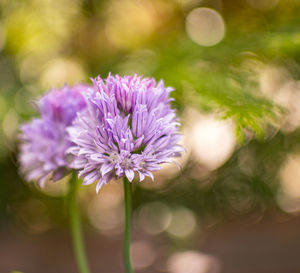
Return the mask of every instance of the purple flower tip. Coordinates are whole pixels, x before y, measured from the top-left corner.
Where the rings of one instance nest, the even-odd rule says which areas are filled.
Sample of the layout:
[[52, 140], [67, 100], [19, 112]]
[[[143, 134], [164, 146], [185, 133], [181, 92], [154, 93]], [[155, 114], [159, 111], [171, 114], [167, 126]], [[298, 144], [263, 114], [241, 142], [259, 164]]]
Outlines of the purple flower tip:
[[66, 85], [61, 89], [56, 89], [52, 90], [38, 100], [38, 109], [41, 115], [41, 117], [67, 126], [71, 125], [72, 122], [76, 116], [77, 112], [83, 109], [86, 105], [85, 101], [82, 95], [82, 92], [88, 90], [89, 86], [81, 84], [70, 87]]
[[75, 156], [72, 167], [79, 170], [79, 176], [83, 178], [83, 184], [90, 184], [98, 180], [97, 191], [113, 177], [119, 178], [126, 176], [129, 181], [133, 180], [135, 173], [139, 175], [140, 182], [147, 176], [153, 178], [152, 172], [160, 169], [162, 163], [172, 162], [172, 158], [180, 156], [183, 149], [177, 142], [182, 137], [178, 132], [179, 123], [174, 110], [169, 106], [172, 99], [168, 96], [173, 89], [165, 86], [161, 80], [157, 85], [155, 79], [140, 77], [136, 75], [123, 77], [110, 75], [104, 80], [99, 76], [93, 80], [93, 86], [84, 95], [88, 107], [78, 115], [72, 126], [67, 129], [71, 140], [75, 145], [68, 149], [69, 153]]
[[20, 138], [21, 142], [19, 159], [21, 171], [25, 176], [27, 181], [37, 180], [42, 187], [48, 177], [55, 181], [60, 179], [65, 175], [69, 168], [70, 161], [68, 156], [65, 151], [72, 146], [67, 134], [66, 129], [72, 123], [77, 113], [87, 106], [82, 95], [89, 87], [85, 85], [78, 85], [73, 87], [64, 86], [61, 90], [52, 90], [44, 96], [39, 99], [38, 106], [40, 117], [35, 119], [28, 123], [22, 125]]

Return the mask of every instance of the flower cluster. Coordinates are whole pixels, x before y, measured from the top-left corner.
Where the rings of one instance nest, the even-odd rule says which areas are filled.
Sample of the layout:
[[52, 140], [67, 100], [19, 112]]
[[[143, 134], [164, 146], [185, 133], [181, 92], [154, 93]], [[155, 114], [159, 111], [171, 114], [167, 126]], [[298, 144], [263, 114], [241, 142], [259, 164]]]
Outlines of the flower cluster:
[[72, 146], [72, 144], [65, 129], [70, 126], [77, 113], [86, 107], [86, 104], [82, 94], [89, 87], [85, 85], [79, 85], [72, 87], [64, 86], [61, 90], [52, 90], [47, 94], [38, 100], [37, 105], [40, 117], [35, 119], [28, 123], [21, 126], [21, 136], [20, 155], [19, 159], [21, 167], [21, 171], [25, 176], [27, 181], [37, 180], [40, 186], [43, 186], [48, 177], [56, 181], [63, 177], [69, 168], [69, 161], [65, 151]]
[[140, 77], [136, 75], [122, 77], [109, 75], [104, 81], [100, 76], [92, 80], [93, 86], [78, 85], [73, 87], [66, 86], [60, 90], [53, 90], [38, 100], [39, 117], [21, 127], [21, 137], [20, 156], [21, 170], [27, 180], [37, 180], [42, 187], [49, 177], [55, 181], [63, 177], [70, 168], [79, 170], [79, 177], [83, 178], [83, 184], [90, 184], [97, 181], [96, 191], [113, 178], [120, 178], [125, 176], [131, 182], [137, 172], [141, 182], [147, 175], [153, 179], [152, 172], [160, 169], [162, 163], [172, 163], [172, 157], [179, 157], [184, 148], [177, 144], [181, 136], [178, 132], [179, 125], [175, 112], [170, 106], [171, 99], [169, 95], [173, 88], [165, 87], [162, 81], [157, 84], [154, 79]]
[[79, 113], [72, 126], [67, 129], [71, 141], [75, 144], [67, 150], [76, 158], [71, 165], [74, 169], [79, 169], [79, 176], [83, 178], [83, 183], [88, 184], [98, 181], [96, 187], [97, 191], [113, 177], [119, 178], [125, 176], [132, 181], [136, 172], [142, 182], [146, 175], [153, 179], [152, 172], [160, 169], [162, 163], [172, 162], [172, 157], [178, 157], [184, 149], [177, 143], [181, 136], [178, 132], [179, 125], [174, 110], [169, 106], [172, 99], [168, 96], [173, 89], [165, 86], [161, 80], [157, 85], [154, 79], [140, 77], [136, 75], [122, 77], [109, 75], [104, 81], [99, 76], [93, 80], [93, 87], [84, 92], [87, 108]]

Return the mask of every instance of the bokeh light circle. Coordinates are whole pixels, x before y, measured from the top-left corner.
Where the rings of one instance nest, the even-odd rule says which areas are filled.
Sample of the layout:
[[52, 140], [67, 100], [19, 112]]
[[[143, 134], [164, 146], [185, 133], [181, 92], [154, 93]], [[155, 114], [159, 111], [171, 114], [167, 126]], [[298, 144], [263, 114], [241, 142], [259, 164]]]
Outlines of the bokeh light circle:
[[149, 234], [158, 234], [164, 231], [169, 225], [172, 219], [172, 216], [170, 208], [164, 203], [162, 202], [150, 202], [141, 207], [138, 212], [137, 217], [137, 223], [142, 229], [144, 231]]
[[202, 46], [212, 46], [217, 44], [224, 38], [225, 32], [225, 24], [221, 15], [216, 11], [212, 9], [208, 8], [196, 8], [189, 13], [186, 19], [186, 31], [191, 40], [198, 44]]
[[201, 113], [191, 107], [186, 110], [184, 122], [185, 126], [184, 133], [185, 137], [184, 146], [187, 150], [190, 150], [194, 159], [202, 165], [206, 167], [207, 170], [215, 170], [221, 166], [230, 158], [234, 151], [236, 146], [235, 126], [232, 120], [222, 120], [215, 114], [207, 114]]
[[168, 272], [171, 273], [220, 273], [222, 268], [220, 260], [214, 256], [195, 251], [185, 251], [183, 252], [179, 252], [175, 253], [171, 256], [169, 258], [167, 262]]

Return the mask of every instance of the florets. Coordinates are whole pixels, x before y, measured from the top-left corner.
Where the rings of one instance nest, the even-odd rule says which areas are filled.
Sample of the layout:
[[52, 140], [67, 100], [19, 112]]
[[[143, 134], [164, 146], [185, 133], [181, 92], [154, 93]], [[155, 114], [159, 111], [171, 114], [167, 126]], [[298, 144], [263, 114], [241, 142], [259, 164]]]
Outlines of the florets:
[[52, 90], [38, 100], [37, 104], [40, 117], [35, 119], [21, 126], [21, 131], [20, 140], [21, 140], [19, 161], [21, 166], [21, 172], [25, 175], [25, 179], [29, 181], [37, 180], [40, 186], [43, 186], [45, 182], [48, 178], [56, 181], [62, 178], [70, 168], [70, 158], [66, 153], [67, 149], [73, 145], [68, 136], [66, 129], [72, 122], [76, 116], [77, 112], [81, 111], [86, 105], [85, 101], [82, 94], [88, 87], [84, 85], [78, 85], [73, 87], [64, 86], [61, 90]]
[[79, 113], [72, 126], [68, 128], [71, 141], [76, 144], [67, 151], [75, 157], [72, 167], [80, 170], [78, 175], [83, 178], [83, 183], [88, 184], [98, 181], [96, 189], [98, 190], [111, 179], [126, 176], [129, 181], [133, 180], [135, 173], [139, 174], [140, 182], [147, 176], [153, 178], [152, 172], [161, 169], [161, 163], [173, 162], [171, 158], [180, 156], [183, 149], [177, 142], [181, 137], [178, 131], [179, 124], [175, 112], [170, 106], [171, 99], [169, 95], [173, 89], [165, 86], [161, 80], [157, 85], [154, 79], [140, 77], [136, 75], [122, 77], [109, 75], [105, 81], [99, 76], [93, 80], [93, 86], [84, 95], [87, 106], [85, 110]]

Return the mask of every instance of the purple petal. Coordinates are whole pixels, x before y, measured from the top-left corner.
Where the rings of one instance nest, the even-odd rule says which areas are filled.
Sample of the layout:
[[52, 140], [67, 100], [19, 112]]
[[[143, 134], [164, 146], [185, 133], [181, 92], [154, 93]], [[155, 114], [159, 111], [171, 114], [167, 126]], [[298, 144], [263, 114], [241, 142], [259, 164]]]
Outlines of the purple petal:
[[130, 169], [126, 169], [125, 172], [125, 174], [129, 181], [132, 182], [132, 181], [134, 177], [134, 171]]

